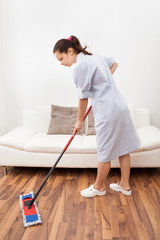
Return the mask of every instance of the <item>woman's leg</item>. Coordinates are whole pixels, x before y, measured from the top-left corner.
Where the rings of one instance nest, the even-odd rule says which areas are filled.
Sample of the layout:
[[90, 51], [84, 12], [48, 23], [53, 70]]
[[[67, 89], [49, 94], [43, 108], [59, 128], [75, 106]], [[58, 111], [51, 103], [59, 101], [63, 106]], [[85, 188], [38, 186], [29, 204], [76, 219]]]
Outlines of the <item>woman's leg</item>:
[[111, 164], [110, 160], [109, 162], [98, 162], [98, 167], [96, 180], [94, 184], [94, 188], [100, 191], [103, 191], [105, 188], [105, 181], [107, 177], [110, 170]]
[[120, 156], [119, 159], [121, 171], [121, 180], [119, 184], [124, 190], [130, 190], [129, 178], [130, 176], [130, 155], [128, 154], [122, 156]]

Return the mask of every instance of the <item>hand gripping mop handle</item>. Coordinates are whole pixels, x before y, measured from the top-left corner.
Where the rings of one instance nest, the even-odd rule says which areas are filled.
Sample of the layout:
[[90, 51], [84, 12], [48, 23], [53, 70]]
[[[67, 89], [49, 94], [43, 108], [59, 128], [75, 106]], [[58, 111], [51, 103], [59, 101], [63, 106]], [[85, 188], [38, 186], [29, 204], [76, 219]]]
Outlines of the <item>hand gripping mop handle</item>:
[[[64, 151], [66, 151], [66, 150], [70, 144], [77, 132], [77, 129], [75, 133], [75, 134], [71, 136], [71, 137], [68, 142], [64, 148]], [[90, 106], [85, 115], [83, 121], [85, 120], [92, 107], [93, 106]]]
[[[28, 208], [29, 209], [30, 209], [33, 203], [37, 197], [44, 185], [53, 171], [61, 158], [62, 157], [64, 153], [67, 149], [73, 139], [77, 132], [77, 129], [75, 133], [75, 134], [71, 136], [71, 137], [68, 142], [64, 148], [62, 152], [53, 166], [45, 179], [37, 192], [32, 200], [27, 204], [26, 202], [26, 204]], [[91, 105], [85, 114], [83, 121], [85, 120], [90, 111], [92, 107]]]

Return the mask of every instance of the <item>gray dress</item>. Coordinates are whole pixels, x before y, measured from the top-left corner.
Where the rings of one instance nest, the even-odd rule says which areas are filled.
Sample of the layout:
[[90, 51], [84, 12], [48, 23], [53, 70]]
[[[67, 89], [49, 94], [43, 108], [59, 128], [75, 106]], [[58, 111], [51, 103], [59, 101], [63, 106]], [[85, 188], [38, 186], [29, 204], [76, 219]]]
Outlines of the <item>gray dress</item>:
[[103, 57], [97, 54], [87, 55], [81, 53], [77, 55], [77, 61], [74, 68], [73, 73], [73, 77], [76, 87], [78, 91], [78, 95], [79, 99], [90, 98], [92, 106], [95, 125], [97, 146], [98, 160], [100, 162], [107, 162], [112, 160], [118, 157], [126, 154], [136, 150], [140, 147], [140, 140], [137, 133], [132, 121], [130, 113], [127, 105], [121, 94], [117, 88], [110, 69], [114, 62], [114, 58]]

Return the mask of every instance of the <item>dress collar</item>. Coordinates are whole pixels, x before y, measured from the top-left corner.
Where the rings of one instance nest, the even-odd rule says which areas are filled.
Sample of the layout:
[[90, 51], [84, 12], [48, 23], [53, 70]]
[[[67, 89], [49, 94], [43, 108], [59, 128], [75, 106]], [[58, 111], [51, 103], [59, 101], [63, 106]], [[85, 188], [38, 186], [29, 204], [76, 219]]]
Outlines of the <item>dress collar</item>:
[[80, 58], [85, 54], [81, 52], [77, 55], [76, 62], [77, 63], [78, 62]]

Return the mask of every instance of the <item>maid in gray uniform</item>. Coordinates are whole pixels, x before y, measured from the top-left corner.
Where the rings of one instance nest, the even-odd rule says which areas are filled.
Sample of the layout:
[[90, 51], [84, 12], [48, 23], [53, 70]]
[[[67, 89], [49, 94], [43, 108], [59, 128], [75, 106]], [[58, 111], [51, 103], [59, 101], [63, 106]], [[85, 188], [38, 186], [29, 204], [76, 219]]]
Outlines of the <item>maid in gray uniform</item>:
[[129, 153], [136, 150], [140, 147], [140, 140], [133, 124], [127, 104], [116, 86], [112, 75], [116, 69], [118, 65], [112, 57], [103, 57], [98, 54], [89, 53], [86, 49], [82, 47], [79, 40], [74, 36], [69, 37], [71, 38], [59, 40], [55, 45], [53, 51], [56, 57], [61, 63], [61, 64], [69, 67], [74, 63], [76, 63], [73, 71], [73, 77], [78, 94], [79, 100], [79, 107], [77, 120], [73, 134], [81, 129], [83, 125], [83, 119], [88, 103], [88, 98], [90, 98], [92, 106], [95, 125], [98, 159], [98, 169], [96, 181], [88, 188], [81, 191], [81, 195], [85, 197], [93, 197], [97, 195], [106, 195], [105, 184], [105, 180], [109, 172], [111, 164], [111, 161], [119, 157], [119, 159], [121, 170], [121, 182], [110, 184], [110, 188], [116, 191], [119, 191], [126, 195], [131, 195], [132, 191], [129, 184], [130, 168], [130, 157]]

